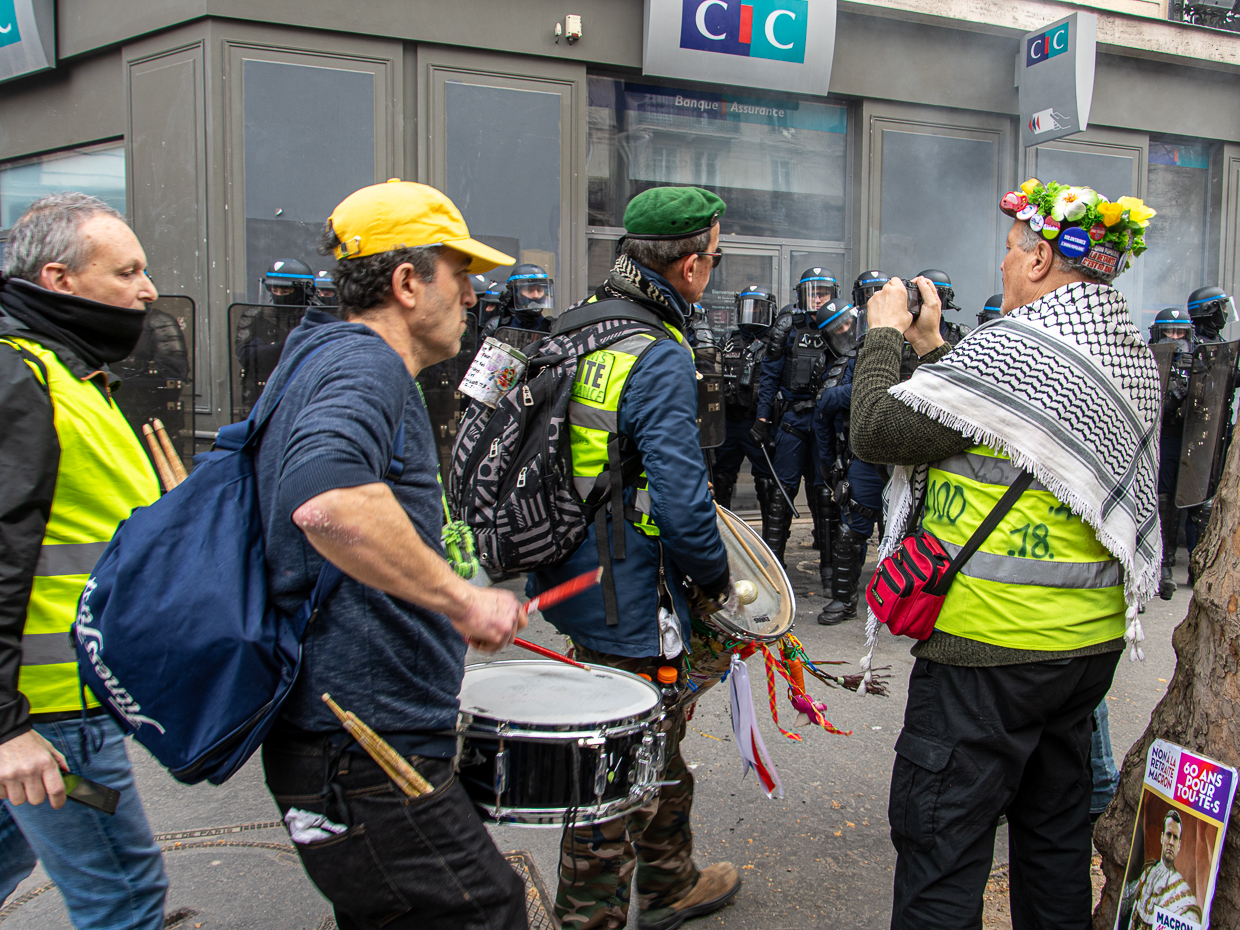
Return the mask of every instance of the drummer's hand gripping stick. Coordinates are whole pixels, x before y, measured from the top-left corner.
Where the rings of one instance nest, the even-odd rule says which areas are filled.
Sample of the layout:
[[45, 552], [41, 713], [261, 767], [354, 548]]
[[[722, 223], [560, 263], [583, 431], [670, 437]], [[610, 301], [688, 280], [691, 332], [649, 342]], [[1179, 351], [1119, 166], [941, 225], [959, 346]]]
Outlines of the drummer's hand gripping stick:
[[323, 693], [322, 699], [341, 721], [345, 729], [379, 765], [407, 796], [416, 797], [430, 793], [434, 790], [431, 784], [416, 771], [408, 761], [352, 712], [346, 712], [331, 698], [329, 693]]

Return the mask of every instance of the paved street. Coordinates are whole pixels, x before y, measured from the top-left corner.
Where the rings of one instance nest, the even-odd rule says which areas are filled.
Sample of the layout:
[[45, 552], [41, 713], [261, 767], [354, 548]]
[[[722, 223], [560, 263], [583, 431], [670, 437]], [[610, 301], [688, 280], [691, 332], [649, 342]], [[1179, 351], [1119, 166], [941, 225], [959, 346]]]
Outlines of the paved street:
[[[799, 744], [781, 737], [763, 711], [766, 703], [762, 666], [756, 657], [748, 662], [763, 734], [786, 791], [783, 801], [766, 800], [752, 774], [742, 782], [740, 761], [732, 741], [726, 689], [713, 690], [701, 701], [683, 748], [698, 783], [693, 821], [700, 865], [728, 858], [739, 867], [746, 883], [734, 905], [695, 924], [741, 930], [846, 926], [877, 930], [888, 926], [893, 855], [886, 826], [887, 790], [895, 740], [900, 730], [907, 676], [912, 663], [907, 644], [883, 633], [877, 654], [880, 664], [892, 664], [891, 697], [861, 697], [813, 683], [810, 690], [828, 703], [827, 719], [854, 735], [844, 738], [805, 728]], [[164, 839], [172, 885], [167, 910], [193, 909], [182, 927], [301, 929], [331, 927], [328, 905], [307, 882], [282, 827], [262, 828], [278, 818], [256, 759], [224, 787], [182, 786], [171, 779], [136, 745], [130, 749], [152, 826]], [[1186, 613], [1190, 593], [1183, 587], [1172, 602], [1154, 601], [1144, 616], [1147, 661], [1142, 665], [1122, 660], [1111, 696], [1111, 730], [1119, 760], [1141, 733], [1174, 668], [1170, 633]], [[857, 660], [863, 651], [864, 625], [858, 620], [830, 630], [813, 622], [823, 603], [817, 587], [816, 552], [801, 546], [809, 527], [799, 524], [789, 549], [790, 564], [801, 562], [814, 573], [794, 573], [799, 608], [796, 632], [813, 658]], [[70, 926], [62, 904], [40, 867], [15, 893], [0, 915], [7, 927], [57, 929]], [[501, 850], [529, 850], [553, 895], [559, 831], [500, 827], [493, 831]], [[529, 639], [560, 648], [563, 641], [541, 618], [530, 625]], [[234, 825], [260, 825], [255, 829], [195, 837], [176, 834]], [[1005, 835], [1001, 829], [995, 864], [1006, 861]], [[781, 722], [787, 727], [794, 715], [781, 697]], [[1178, 577], [1184, 581], [1186, 557], [1181, 551]], [[518, 649], [497, 658], [526, 657]], [[987, 926], [1007, 926], [999, 917]]]

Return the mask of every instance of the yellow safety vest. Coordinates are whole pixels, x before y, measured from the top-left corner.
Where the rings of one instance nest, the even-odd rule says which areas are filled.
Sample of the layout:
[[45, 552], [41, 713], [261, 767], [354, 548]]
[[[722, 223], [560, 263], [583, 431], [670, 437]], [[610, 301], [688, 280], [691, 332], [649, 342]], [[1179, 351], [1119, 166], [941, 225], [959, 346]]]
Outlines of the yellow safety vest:
[[[1126, 606], [1121, 565], [1097, 539], [1095, 532], [1045, 487], [1035, 481], [961, 570], [945, 598], [936, 628], [957, 636], [1014, 649], [1064, 651], [1110, 641], [1124, 635]], [[980, 445], [930, 466], [922, 526], [942, 543], [953, 558], [1021, 472], [1006, 458], [989, 448]]]
[[[96, 375], [81, 380], [64, 366], [53, 351], [34, 341], [9, 335], [0, 341], [16, 349], [24, 349], [43, 363], [41, 367], [27, 358], [27, 365], [49, 394], [60, 452], [53, 500], [36, 568], [22, 638], [22, 657], [18, 688], [28, 699], [33, 714], [78, 710], [83, 706], [75, 653], [68, 637], [81, 594], [90, 574], [118, 526], [137, 507], [148, 505], [160, 496], [157, 480], [134, 432], [112, 400], [106, 385], [102, 393], [91, 381]], [[87, 706], [99, 706], [87, 692]]]
[[[575, 488], [583, 501], [599, 502], [611, 479], [608, 452], [609, 443], [619, 443], [618, 411], [629, 375], [640, 357], [657, 340], [654, 335], [639, 333], [582, 357], [579, 361], [568, 412], [570, 444]], [[636, 529], [648, 536], [659, 536], [659, 530], [651, 518], [651, 501], [644, 469], [635, 481], [634, 514], [629, 514]], [[674, 338], [692, 354], [682, 335], [675, 327], [665, 323], [665, 327]]]

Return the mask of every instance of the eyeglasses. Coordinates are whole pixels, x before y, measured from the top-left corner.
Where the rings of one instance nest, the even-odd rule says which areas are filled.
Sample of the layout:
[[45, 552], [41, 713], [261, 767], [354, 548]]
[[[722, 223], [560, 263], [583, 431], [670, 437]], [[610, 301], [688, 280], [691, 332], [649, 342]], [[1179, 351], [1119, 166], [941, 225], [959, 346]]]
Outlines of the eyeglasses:
[[718, 267], [723, 257], [722, 248], [714, 252], [691, 252], [682, 254], [678, 259], [690, 256], [698, 256], [711, 258], [712, 264], [712, 269]]

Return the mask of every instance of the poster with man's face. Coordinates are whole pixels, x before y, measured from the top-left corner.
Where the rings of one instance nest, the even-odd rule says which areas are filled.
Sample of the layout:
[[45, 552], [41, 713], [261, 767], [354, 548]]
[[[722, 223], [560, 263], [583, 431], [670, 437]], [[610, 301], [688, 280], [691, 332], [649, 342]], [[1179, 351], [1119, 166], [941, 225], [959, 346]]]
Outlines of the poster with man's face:
[[1209, 914], [1228, 818], [1237, 783], [1236, 770], [1159, 739], [1150, 747], [1134, 836], [1117, 915], [1116, 930], [1205, 930], [1209, 925]]

